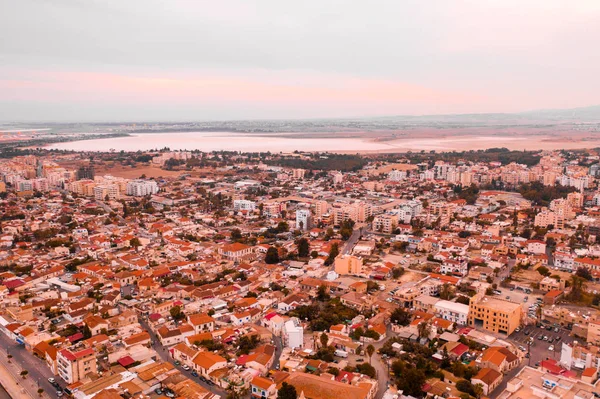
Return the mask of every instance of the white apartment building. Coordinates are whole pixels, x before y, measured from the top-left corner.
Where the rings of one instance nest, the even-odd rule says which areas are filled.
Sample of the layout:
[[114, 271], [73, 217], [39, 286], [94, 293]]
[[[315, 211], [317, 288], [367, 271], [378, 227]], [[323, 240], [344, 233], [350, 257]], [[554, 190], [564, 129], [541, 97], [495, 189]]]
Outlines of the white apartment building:
[[444, 319], [460, 325], [467, 325], [468, 321], [469, 306], [464, 304], [449, 301], [445, 300], [439, 300], [434, 306], [435, 309], [439, 316]]
[[310, 210], [306, 209], [298, 209], [296, 212], [296, 228], [305, 231], [311, 228], [311, 214]]
[[256, 208], [256, 204], [254, 201], [246, 200], [235, 200], [233, 201], [234, 211], [254, 211]]
[[298, 319], [294, 317], [289, 320], [284, 324], [283, 333], [283, 339], [285, 347], [294, 348], [299, 348], [303, 347], [303, 328]]
[[155, 194], [159, 192], [158, 184], [153, 180], [145, 180], [137, 179], [131, 181], [127, 183], [127, 195], [136, 196], [143, 196]]

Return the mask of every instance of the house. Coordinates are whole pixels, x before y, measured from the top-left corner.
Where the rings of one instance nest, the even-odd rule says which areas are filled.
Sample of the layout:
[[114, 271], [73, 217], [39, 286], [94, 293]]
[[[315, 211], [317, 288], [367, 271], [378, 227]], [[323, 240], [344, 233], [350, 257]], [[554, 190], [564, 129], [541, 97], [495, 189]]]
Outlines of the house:
[[275, 382], [268, 378], [257, 376], [252, 379], [250, 392], [253, 398], [266, 399], [272, 399], [276, 398], [277, 394], [277, 388]]
[[215, 324], [215, 320], [210, 316], [206, 314], [195, 314], [188, 316], [188, 321], [194, 328], [195, 333], [206, 332], [210, 332], [214, 330]]
[[181, 362], [181, 363], [191, 367], [192, 366], [192, 362], [195, 357], [199, 352], [197, 350], [193, 349], [184, 343], [182, 342], [174, 346], [171, 350], [172, 357], [177, 361]]
[[480, 364], [482, 368], [490, 368], [500, 373], [506, 373], [519, 365], [519, 358], [505, 347], [489, 347], [482, 353], [481, 358], [475, 361]]
[[222, 246], [218, 251], [219, 254], [222, 258], [236, 262], [241, 262], [246, 258], [252, 256], [253, 252], [253, 248], [244, 244], [240, 243], [233, 243]]
[[493, 369], [489, 368], [483, 368], [479, 370], [476, 376], [472, 377], [471, 382], [473, 385], [480, 384], [482, 385], [484, 395], [489, 395], [501, 382], [503, 377], [501, 373]]
[[227, 360], [224, 358], [214, 353], [210, 352], [200, 352], [194, 357], [193, 362], [192, 368], [199, 374], [206, 378], [211, 379], [210, 374], [214, 371], [223, 368], [227, 366]]

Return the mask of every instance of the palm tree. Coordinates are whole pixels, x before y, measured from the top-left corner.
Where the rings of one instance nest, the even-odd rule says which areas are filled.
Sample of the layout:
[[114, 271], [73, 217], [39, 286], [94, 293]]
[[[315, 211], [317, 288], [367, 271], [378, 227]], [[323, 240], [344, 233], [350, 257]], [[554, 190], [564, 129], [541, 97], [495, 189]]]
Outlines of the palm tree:
[[571, 299], [576, 300], [576, 301], [581, 299], [582, 294], [585, 289], [585, 283], [584, 279], [574, 274], [572, 274], [570, 279], [571, 291], [570, 295]]
[[39, 388], [37, 391], [39, 396], [41, 397], [44, 391], [44, 390], [43, 388]]
[[371, 360], [373, 353], [374, 355], [375, 350], [374, 346], [371, 344], [367, 346], [366, 351], [366, 352], [369, 357], [369, 364], [371, 364]]
[[28, 373], [28, 371], [26, 370], [22, 370], [20, 374], [24, 380], [27, 377]]

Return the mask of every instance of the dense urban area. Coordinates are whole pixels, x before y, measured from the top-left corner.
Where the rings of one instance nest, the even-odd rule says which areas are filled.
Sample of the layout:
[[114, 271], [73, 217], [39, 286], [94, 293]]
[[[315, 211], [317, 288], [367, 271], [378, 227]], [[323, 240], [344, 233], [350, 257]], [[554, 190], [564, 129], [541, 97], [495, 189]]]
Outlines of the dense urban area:
[[137, 399], [180, 398], [192, 399], [241, 398], [287, 399], [538, 398], [594, 399], [600, 397], [600, 204], [600, 156], [598, 151], [512, 151], [501, 149], [438, 154], [426, 152], [386, 155], [339, 155], [328, 153], [259, 153], [176, 151], [87, 153], [9, 149], [0, 160], [0, 382], [13, 398]]

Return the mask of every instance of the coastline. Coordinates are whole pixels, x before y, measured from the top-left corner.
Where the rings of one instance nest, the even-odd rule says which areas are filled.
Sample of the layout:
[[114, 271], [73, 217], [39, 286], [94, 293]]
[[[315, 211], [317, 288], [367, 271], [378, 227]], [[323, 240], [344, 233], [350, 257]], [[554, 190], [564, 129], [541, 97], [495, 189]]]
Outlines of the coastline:
[[[502, 147], [512, 150], [573, 150], [600, 147], [600, 138], [588, 133], [584, 134], [572, 132], [543, 134], [540, 132], [523, 134], [482, 132], [478, 135], [471, 133], [461, 133], [451, 134], [447, 132], [428, 132], [423, 134], [408, 132], [401, 136], [389, 133], [381, 134], [370, 132], [355, 133], [341, 132], [334, 137], [330, 134], [304, 133], [274, 133], [266, 135], [262, 133], [204, 132], [173, 132], [171, 133], [138, 133], [125, 136], [94, 138], [57, 143], [49, 143], [43, 148], [81, 152], [96, 152], [123, 151], [127, 152], [146, 151], [167, 147], [173, 150], [203, 151], [276, 152], [327, 152], [345, 154], [388, 154], [425, 151], [446, 152], [476, 151]], [[20, 148], [35, 148], [27, 145]]]

